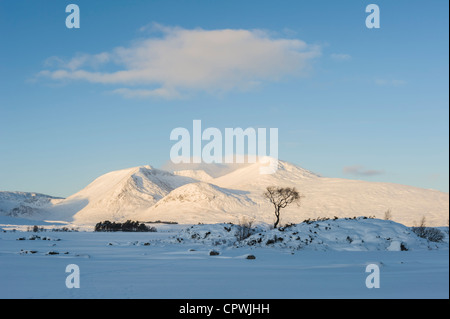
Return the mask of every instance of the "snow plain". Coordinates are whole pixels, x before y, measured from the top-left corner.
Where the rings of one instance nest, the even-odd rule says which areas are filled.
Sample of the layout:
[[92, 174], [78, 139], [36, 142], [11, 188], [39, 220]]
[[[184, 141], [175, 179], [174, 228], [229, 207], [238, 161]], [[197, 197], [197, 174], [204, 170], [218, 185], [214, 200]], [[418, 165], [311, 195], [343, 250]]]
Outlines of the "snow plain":
[[[50, 228], [68, 226], [42, 222], [41, 226], [49, 231], [34, 233], [25, 231], [32, 223], [22, 220], [13, 225], [15, 219], [0, 217], [0, 232], [0, 298], [86, 298], [231, 299], [254, 298], [258, 299], [347, 298], [449, 298], [449, 267], [448, 234], [443, 244], [431, 243], [412, 234], [409, 228], [395, 222], [373, 219], [342, 219], [300, 224], [279, 230], [271, 230], [264, 224], [256, 226], [252, 236], [237, 244], [234, 234], [237, 226], [228, 224], [198, 225], [169, 225], [155, 224], [159, 232], [145, 233], [98, 233], [83, 229], [78, 232], [52, 232]], [[365, 284], [368, 274], [365, 267], [369, 264], [377, 264], [380, 269], [380, 288], [368, 289]], [[77, 264], [80, 270], [80, 288], [67, 288], [65, 283], [67, 278], [66, 267], [70, 264]], [[408, 251], [399, 251], [401, 244], [407, 245]], [[210, 250], [217, 250], [220, 255], [210, 256]], [[250, 253], [256, 259], [245, 259]], [[48, 252], [59, 252], [49, 256]]]

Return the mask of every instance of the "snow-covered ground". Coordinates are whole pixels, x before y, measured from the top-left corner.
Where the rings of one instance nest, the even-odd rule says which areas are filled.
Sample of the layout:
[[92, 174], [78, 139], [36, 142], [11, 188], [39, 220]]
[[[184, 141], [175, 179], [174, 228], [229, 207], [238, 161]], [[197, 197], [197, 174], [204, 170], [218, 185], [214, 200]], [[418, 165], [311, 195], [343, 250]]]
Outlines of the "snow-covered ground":
[[[389, 221], [362, 218], [333, 220], [305, 223], [280, 229], [272, 229], [262, 224], [256, 226], [250, 237], [238, 242], [235, 235], [239, 227], [231, 224], [197, 225], [174, 225], [154, 224], [158, 231], [149, 233], [98, 233], [81, 229], [77, 232], [62, 232], [46, 231], [35, 233], [11, 229], [25, 229], [33, 225], [21, 220], [17, 225], [2, 217], [0, 221], [0, 298], [206, 298], [258, 298], [449, 298], [449, 267], [448, 234], [442, 244], [431, 243], [414, 235], [408, 227]], [[366, 267], [374, 263], [380, 268], [380, 288], [367, 289], [366, 284]], [[74, 263], [80, 268], [80, 288], [66, 288], [66, 266]], [[71, 226], [44, 222], [40, 227], [50, 229]], [[218, 255], [210, 255], [210, 251], [217, 251]], [[246, 259], [251, 254], [256, 259]]]

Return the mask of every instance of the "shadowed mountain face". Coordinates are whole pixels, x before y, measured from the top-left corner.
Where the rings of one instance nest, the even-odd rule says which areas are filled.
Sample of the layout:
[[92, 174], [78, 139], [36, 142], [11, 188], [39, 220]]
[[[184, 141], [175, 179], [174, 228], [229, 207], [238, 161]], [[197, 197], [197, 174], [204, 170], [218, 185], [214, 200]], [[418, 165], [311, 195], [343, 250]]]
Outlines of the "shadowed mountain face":
[[15, 217], [30, 218], [41, 218], [43, 213], [45, 215], [47, 209], [54, 204], [63, 200], [63, 198], [55, 197], [37, 193], [15, 192], [0, 192], [0, 215]]
[[111, 172], [99, 177], [81, 191], [65, 199], [60, 199], [38, 194], [0, 192], [0, 214], [35, 219], [65, 220], [80, 224], [94, 224], [102, 220], [121, 221], [128, 219], [147, 221], [161, 220], [182, 223], [200, 223], [237, 222], [244, 216], [260, 222], [272, 223], [274, 219], [273, 207], [262, 195], [267, 186], [294, 187], [304, 196], [300, 205], [293, 205], [282, 210], [281, 223], [298, 223], [308, 218], [370, 216], [382, 218], [387, 210], [391, 211], [393, 220], [408, 225], [418, 222], [425, 216], [429, 226], [445, 226], [448, 220], [449, 194], [441, 192], [396, 184], [380, 183], [321, 177], [307, 170], [286, 162], [279, 161], [279, 167], [275, 174], [260, 174], [261, 163], [232, 165], [220, 164], [207, 164], [185, 165], [176, 170], [167, 171], [144, 166]]

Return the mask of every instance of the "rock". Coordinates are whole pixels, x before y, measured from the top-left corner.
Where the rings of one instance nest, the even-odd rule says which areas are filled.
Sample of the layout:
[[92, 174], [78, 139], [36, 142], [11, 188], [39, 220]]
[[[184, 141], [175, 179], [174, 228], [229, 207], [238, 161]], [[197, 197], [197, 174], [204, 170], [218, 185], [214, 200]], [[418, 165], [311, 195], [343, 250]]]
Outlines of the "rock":
[[401, 251], [401, 244], [403, 244], [399, 241], [392, 241], [387, 249], [389, 251]]
[[212, 250], [209, 252], [210, 257], [211, 256], [216, 256], [220, 254], [218, 251]]

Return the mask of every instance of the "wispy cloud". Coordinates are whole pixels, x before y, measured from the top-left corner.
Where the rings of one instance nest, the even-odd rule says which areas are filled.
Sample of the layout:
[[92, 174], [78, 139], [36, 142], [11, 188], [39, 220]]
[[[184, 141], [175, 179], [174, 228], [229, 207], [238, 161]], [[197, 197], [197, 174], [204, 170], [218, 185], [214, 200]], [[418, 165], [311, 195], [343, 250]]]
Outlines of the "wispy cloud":
[[351, 166], [348, 166], [343, 168], [343, 173], [348, 175], [361, 176], [373, 176], [380, 175], [384, 174], [384, 171], [371, 169], [367, 169], [364, 167], [360, 165], [355, 165]]
[[[266, 31], [259, 30], [225, 29], [216, 30], [190, 29], [152, 25], [143, 27], [142, 32], [151, 29], [150, 37], [134, 41], [129, 47], [118, 47], [110, 51], [96, 54], [79, 54], [67, 61], [57, 57], [50, 58], [45, 65], [46, 69], [40, 72], [39, 76], [58, 81], [76, 80], [120, 86], [122, 87], [113, 91], [128, 97], [160, 96], [168, 98], [180, 97], [181, 93], [194, 91], [223, 92], [234, 90], [247, 90], [264, 81], [276, 81], [287, 75], [304, 75], [311, 66], [311, 61], [321, 55], [321, 48], [316, 45], [310, 45], [298, 39], [275, 38]], [[155, 31], [161, 33], [156, 36]]]
[[112, 56], [108, 53], [104, 52], [95, 55], [83, 54], [78, 53], [75, 57], [71, 58], [69, 61], [65, 61], [61, 58], [54, 56], [49, 58], [44, 62], [44, 66], [48, 68], [62, 68], [74, 71], [82, 67], [89, 67], [94, 69], [98, 68], [106, 63], [110, 62]]
[[380, 86], [390, 86], [397, 87], [402, 86], [406, 84], [406, 81], [402, 80], [394, 79], [375, 79], [375, 84], [379, 85]]
[[178, 96], [177, 92], [170, 90], [166, 88], [148, 89], [134, 89], [124, 88], [120, 88], [112, 91], [112, 93], [121, 95], [127, 98], [146, 98], [151, 97], [170, 98], [174, 98], [178, 97]]
[[336, 61], [346, 61], [351, 60], [351, 56], [348, 54], [340, 54], [334, 53], [330, 55], [331, 58]]

